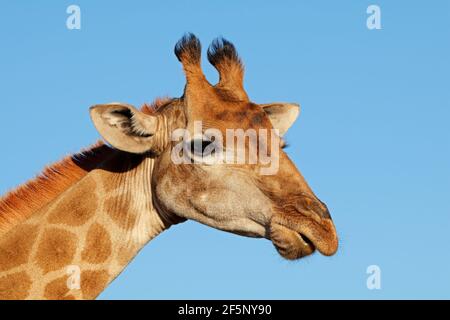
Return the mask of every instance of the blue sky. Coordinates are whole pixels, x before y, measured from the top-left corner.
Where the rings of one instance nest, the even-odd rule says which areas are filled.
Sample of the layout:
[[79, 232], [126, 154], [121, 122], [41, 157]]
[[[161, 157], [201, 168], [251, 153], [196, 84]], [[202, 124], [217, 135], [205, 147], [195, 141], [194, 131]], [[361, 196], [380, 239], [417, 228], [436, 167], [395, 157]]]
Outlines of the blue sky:
[[[88, 115], [89, 106], [97, 103], [122, 101], [138, 105], [164, 95], [181, 96], [185, 80], [180, 65], [173, 54], [173, 46], [185, 31], [195, 32], [205, 47], [220, 34], [234, 42], [246, 65], [245, 87], [254, 102], [292, 101], [302, 104], [302, 115], [287, 135], [290, 146], [287, 150], [316, 193], [329, 206], [341, 239], [340, 251], [330, 259], [317, 254], [297, 262], [288, 262], [279, 257], [268, 240], [242, 238], [190, 222], [173, 227], [152, 241], [114, 283], [101, 295], [101, 299], [216, 298], [265, 298], [269, 299], [348, 298], [386, 299], [397, 298], [450, 298], [450, 87], [450, 3], [446, 1], [347, 1], [343, 4], [336, 1], [208, 1], [78, 1], [11, 1], [0, 4], [0, 94], [2, 117], [0, 132], [2, 144], [0, 187], [1, 194], [38, 173], [46, 165], [99, 139]], [[382, 30], [368, 30], [366, 9], [372, 3], [381, 7]], [[67, 30], [66, 9], [72, 3], [81, 7], [81, 30]], [[375, 264], [381, 268], [381, 290], [368, 290], [366, 268]], [[218, 79], [214, 69], [204, 63], [205, 74], [212, 81]]]

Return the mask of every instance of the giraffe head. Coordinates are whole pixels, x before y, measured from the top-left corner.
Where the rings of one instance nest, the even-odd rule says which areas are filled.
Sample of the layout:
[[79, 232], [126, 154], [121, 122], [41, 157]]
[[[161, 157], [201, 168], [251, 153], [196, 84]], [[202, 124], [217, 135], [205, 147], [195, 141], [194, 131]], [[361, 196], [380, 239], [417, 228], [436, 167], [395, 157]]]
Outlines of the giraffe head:
[[188, 34], [176, 44], [175, 53], [183, 67], [186, 78], [186, 84], [183, 96], [178, 99], [170, 99], [155, 111], [139, 110], [130, 105], [119, 103], [92, 106], [91, 116], [96, 127], [105, 140], [115, 148], [126, 152], [140, 154], [156, 158], [152, 174], [153, 199], [147, 199], [154, 203], [160, 215], [168, 219], [191, 219], [221, 230], [252, 237], [264, 237], [271, 240], [280, 254], [287, 259], [297, 259], [310, 254], [316, 249], [324, 255], [332, 255], [337, 251], [338, 243], [335, 228], [326, 205], [316, 197], [299, 171], [283, 150], [283, 136], [299, 115], [299, 105], [286, 103], [258, 104], [251, 102], [243, 87], [244, 68], [234, 46], [224, 39], [215, 40], [208, 49], [208, 61], [219, 71], [220, 79], [216, 85], [211, 85], [204, 76], [201, 67], [201, 44], [193, 34]]

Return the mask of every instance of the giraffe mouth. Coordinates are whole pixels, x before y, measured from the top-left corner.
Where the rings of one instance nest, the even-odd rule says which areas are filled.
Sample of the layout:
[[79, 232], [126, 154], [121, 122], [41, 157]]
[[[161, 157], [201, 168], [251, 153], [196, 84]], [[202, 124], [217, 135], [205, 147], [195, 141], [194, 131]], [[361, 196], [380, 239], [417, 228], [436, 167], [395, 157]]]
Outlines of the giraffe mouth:
[[291, 260], [296, 260], [314, 253], [316, 248], [313, 242], [305, 235], [278, 224], [272, 224], [271, 229], [271, 240], [276, 249], [280, 255], [286, 259]]
[[330, 219], [325, 219], [319, 223], [305, 217], [297, 218], [293, 221], [284, 217], [277, 217], [271, 221], [270, 230], [270, 239], [280, 255], [285, 258], [291, 260], [295, 260], [313, 254], [316, 249], [322, 254], [326, 256], [331, 256], [337, 251], [338, 245], [338, 241], [334, 225]]

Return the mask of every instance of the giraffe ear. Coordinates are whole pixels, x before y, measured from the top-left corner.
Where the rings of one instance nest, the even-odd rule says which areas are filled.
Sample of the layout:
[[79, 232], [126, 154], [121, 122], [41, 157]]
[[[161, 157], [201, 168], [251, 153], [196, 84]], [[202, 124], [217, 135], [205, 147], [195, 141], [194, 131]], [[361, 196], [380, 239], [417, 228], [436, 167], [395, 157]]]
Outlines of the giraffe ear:
[[266, 113], [271, 121], [274, 128], [279, 130], [280, 136], [284, 136], [284, 135], [293, 124], [299, 115], [300, 113], [300, 108], [299, 104], [291, 103], [273, 103], [269, 104], [264, 104], [260, 105]]
[[92, 106], [90, 109], [91, 118], [96, 128], [102, 137], [111, 145], [115, 148], [124, 151], [132, 153], [144, 153], [150, 151], [152, 144], [152, 136], [155, 134], [157, 126], [157, 118], [153, 116], [145, 114], [131, 105], [120, 103], [111, 103]]

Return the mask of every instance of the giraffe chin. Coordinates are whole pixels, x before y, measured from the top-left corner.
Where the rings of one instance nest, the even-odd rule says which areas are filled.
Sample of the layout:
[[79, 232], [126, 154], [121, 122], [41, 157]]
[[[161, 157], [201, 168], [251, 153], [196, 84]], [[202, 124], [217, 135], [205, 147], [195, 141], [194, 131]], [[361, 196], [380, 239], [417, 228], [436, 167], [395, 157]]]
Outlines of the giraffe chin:
[[319, 223], [306, 217], [296, 218], [294, 221], [277, 216], [271, 221], [270, 228], [270, 239], [281, 256], [290, 260], [295, 260], [310, 255], [317, 249], [322, 255], [331, 256], [335, 254], [338, 248], [338, 240], [334, 226], [331, 219], [324, 219]]
[[280, 224], [272, 223], [270, 232], [271, 240], [276, 249], [281, 256], [286, 259], [291, 260], [296, 260], [306, 256], [310, 255], [315, 252], [315, 247], [311, 240], [305, 236], [299, 233], [281, 225]]

